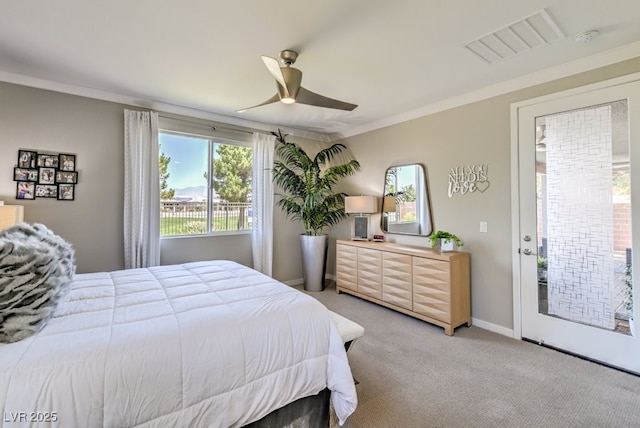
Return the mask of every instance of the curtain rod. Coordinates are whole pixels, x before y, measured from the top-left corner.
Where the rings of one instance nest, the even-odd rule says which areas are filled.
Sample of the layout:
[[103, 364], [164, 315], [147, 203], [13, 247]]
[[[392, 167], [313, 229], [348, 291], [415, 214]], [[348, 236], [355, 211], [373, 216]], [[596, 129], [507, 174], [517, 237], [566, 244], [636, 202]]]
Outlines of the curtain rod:
[[237, 128], [232, 128], [216, 126], [214, 124], [213, 129], [214, 131], [218, 130], [223, 131], [228, 131], [246, 133], [251, 135], [255, 132], [260, 133], [262, 132], [256, 131], [251, 131], [243, 129]]
[[[187, 123], [206, 128], [215, 131], [225, 131], [243, 133], [253, 135], [253, 133], [257, 133], [265, 135], [271, 135], [272, 130], [262, 130], [253, 128], [252, 130], [245, 128], [230, 126], [226, 124], [219, 126], [216, 121], [210, 120], [211, 124], [204, 123], [201, 121], [210, 121], [207, 119], [192, 118], [178, 115], [174, 115], [170, 113], [159, 113], [159, 117], [164, 119], [173, 120], [177, 122]], [[277, 127], [281, 130], [294, 137], [307, 138], [325, 143], [330, 143], [334, 141], [325, 135], [319, 134], [315, 134], [311, 131], [306, 131], [283, 127]]]
[[246, 129], [233, 127], [223, 126], [216, 125], [214, 121], [212, 124], [207, 124], [197, 120], [193, 120], [188, 118], [179, 117], [175, 117], [170, 115], [163, 114], [159, 114], [160, 118], [167, 119], [190, 124], [202, 127], [207, 128], [214, 131], [229, 131], [234, 132], [245, 133], [251, 135], [255, 132], [264, 134], [264, 131], [251, 131]]

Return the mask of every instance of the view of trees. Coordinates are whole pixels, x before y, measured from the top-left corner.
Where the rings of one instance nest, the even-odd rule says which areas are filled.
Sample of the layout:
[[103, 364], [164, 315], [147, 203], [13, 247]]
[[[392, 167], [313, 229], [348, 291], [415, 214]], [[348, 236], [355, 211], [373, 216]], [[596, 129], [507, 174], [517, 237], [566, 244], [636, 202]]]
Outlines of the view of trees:
[[160, 152], [159, 161], [160, 190], [160, 200], [169, 200], [173, 199], [176, 190], [168, 188], [168, 179], [170, 175], [168, 171], [168, 166], [170, 162], [171, 158], [166, 156], [164, 153]]
[[212, 186], [222, 200], [229, 202], [247, 202], [251, 193], [252, 167], [252, 150], [246, 147], [222, 144], [218, 144], [216, 150], [217, 156], [214, 157], [213, 168]]
[[399, 190], [396, 190], [396, 186], [398, 182], [398, 172], [397, 167], [387, 172], [385, 179], [385, 191], [387, 192], [386, 196], [395, 196], [398, 202], [416, 202], [416, 190], [414, 185], [410, 184], [402, 186]]
[[[199, 235], [217, 231], [251, 230], [251, 218], [247, 216], [251, 200], [252, 162], [252, 148], [231, 143], [219, 142], [213, 139], [204, 139], [199, 136], [165, 134], [161, 133], [159, 148], [159, 178], [161, 205], [161, 236], [190, 235]], [[205, 183], [198, 176], [202, 168], [207, 169], [208, 158], [211, 163], [209, 170], [204, 172]], [[212, 147], [214, 152], [210, 158], [209, 151]]]
[[[251, 193], [252, 167], [252, 150], [247, 147], [236, 146], [224, 144], [216, 144], [216, 151], [217, 155], [213, 161], [212, 170], [214, 171], [212, 179], [212, 186], [221, 199], [228, 202], [247, 202]], [[170, 200], [174, 198], [175, 194], [175, 189], [169, 188], [168, 181], [170, 174], [168, 168], [171, 158], [161, 152], [159, 158], [160, 196], [162, 200]], [[205, 180], [207, 177], [207, 172], [204, 172]]]
[[[252, 149], [246, 147], [223, 144], [218, 144], [216, 147], [217, 156], [214, 157], [212, 169], [213, 173], [212, 182], [212, 186], [222, 200], [229, 202], [245, 202], [250, 201], [252, 176]], [[238, 218], [238, 229], [242, 229], [245, 222], [246, 213], [244, 208], [241, 208]]]

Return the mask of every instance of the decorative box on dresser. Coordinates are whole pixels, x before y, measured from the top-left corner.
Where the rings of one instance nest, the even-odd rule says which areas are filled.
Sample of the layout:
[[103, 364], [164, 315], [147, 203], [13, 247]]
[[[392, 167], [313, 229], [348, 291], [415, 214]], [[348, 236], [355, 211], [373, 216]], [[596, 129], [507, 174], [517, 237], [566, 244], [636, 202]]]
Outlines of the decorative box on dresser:
[[470, 277], [469, 252], [451, 252], [441, 253], [428, 248], [385, 242], [338, 240], [336, 246], [336, 256], [337, 292], [350, 294], [370, 301], [442, 327], [447, 335], [453, 335], [455, 328], [464, 324], [471, 326], [470, 299]]

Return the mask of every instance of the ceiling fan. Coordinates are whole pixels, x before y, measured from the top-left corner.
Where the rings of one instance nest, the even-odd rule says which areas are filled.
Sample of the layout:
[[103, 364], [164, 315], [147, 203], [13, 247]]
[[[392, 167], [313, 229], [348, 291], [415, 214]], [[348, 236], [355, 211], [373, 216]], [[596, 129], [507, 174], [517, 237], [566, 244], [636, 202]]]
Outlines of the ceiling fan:
[[266, 101], [254, 106], [239, 110], [237, 111], [241, 113], [247, 110], [280, 101], [285, 104], [291, 104], [296, 103], [341, 110], [351, 111], [357, 107], [357, 105], [348, 103], [323, 96], [310, 91], [301, 86], [302, 72], [292, 66], [295, 62], [298, 56], [297, 52], [290, 50], [282, 50], [279, 55], [280, 60], [284, 66], [281, 66], [277, 59], [262, 55], [261, 57], [267, 68], [276, 81], [277, 89], [277, 93]]

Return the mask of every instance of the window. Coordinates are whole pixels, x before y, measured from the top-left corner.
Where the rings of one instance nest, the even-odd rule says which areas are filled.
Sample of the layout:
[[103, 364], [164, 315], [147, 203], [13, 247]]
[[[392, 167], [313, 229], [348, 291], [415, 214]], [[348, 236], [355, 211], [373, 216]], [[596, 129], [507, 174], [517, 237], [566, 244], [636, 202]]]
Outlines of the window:
[[164, 131], [159, 132], [160, 172], [161, 237], [200, 235], [251, 230], [250, 212], [251, 208], [252, 151], [248, 143], [193, 134]]

